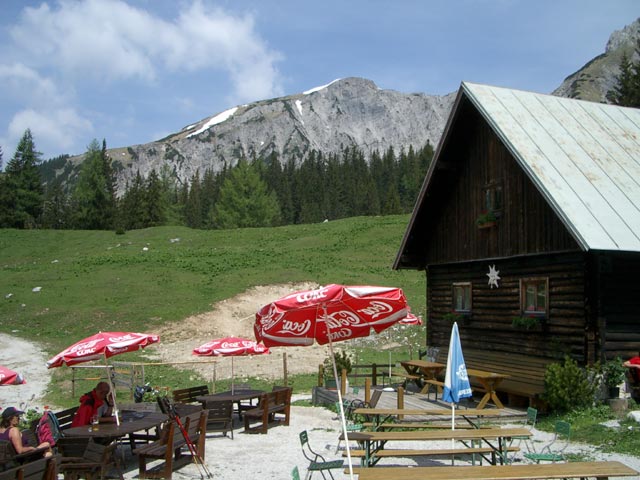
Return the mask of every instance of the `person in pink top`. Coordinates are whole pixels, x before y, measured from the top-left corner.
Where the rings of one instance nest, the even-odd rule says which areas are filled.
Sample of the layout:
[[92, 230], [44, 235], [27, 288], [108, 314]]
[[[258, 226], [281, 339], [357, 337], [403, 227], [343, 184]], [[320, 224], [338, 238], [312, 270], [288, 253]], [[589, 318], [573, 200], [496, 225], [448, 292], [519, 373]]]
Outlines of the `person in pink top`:
[[16, 409], [15, 407], [8, 407], [2, 411], [0, 423], [0, 439], [10, 441], [14, 448], [17, 454], [21, 454], [36, 450], [36, 448], [49, 447], [44, 453], [45, 456], [51, 456], [52, 454], [49, 442], [41, 442], [37, 447], [29, 446], [28, 442], [23, 436], [20, 430], [19, 425], [20, 417], [24, 412]]

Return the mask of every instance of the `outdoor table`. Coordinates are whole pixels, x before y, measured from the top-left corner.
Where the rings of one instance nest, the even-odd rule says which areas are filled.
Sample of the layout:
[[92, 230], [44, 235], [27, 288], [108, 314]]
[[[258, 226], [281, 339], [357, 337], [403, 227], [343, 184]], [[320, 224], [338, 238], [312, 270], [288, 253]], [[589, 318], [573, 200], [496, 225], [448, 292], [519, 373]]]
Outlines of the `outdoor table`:
[[[398, 416], [444, 416], [451, 417], [451, 409], [440, 408], [436, 409], [414, 409], [382, 408], [357, 408], [352, 412], [356, 415], [365, 415], [372, 418], [374, 425], [374, 430], [378, 430], [379, 426], [388, 421], [392, 418]], [[470, 417], [500, 416], [501, 412], [496, 409], [455, 409], [455, 417], [461, 417], [475, 428], [478, 428], [477, 424], [471, 421]]]
[[[405, 431], [388, 431], [354, 432], [348, 434], [349, 440], [358, 442], [365, 451], [365, 455], [361, 461], [363, 467], [371, 467], [381, 459], [375, 454], [384, 448], [387, 442], [394, 441], [434, 441], [457, 440], [469, 447], [468, 441], [479, 440], [484, 441], [498, 456], [502, 464], [507, 459], [508, 445], [507, 439], [514, 437], [524, 437], [528, 438], [533, 435], [528, 428], [489, 428], [485, 429], [452, 430], [448, 429]], [[344, 441], [344, 432], [338, 437]]]
[[426, 479], [435, 480], [495, 480], [501, 479], [518, 480], [545, 479], [586, 478], [606, 479], [610, 477], [631, 477], [640, 475], [640, 473], [618, 461], [599, 461], [594, 462], [580, 462], [558, 463], [484, 466], [438, 466], [403, 468], [393, 467], [360, 468], [354, 470], [360, 480], [422, 480]]
[[504, 379], [510, 377], [507, 374], [497, 373], [474, 369], [467, 369], [467, 375], [476, 379], [482, 384], [485, 394], [477, 406], [478, 409], [483, 409], [491, 399], [496, 407], [501, 409], [505, 408], [496, 393], [496, 389], [498, 386]]
[[115, 423], [101, 423], [97, 425], [87, 425], [69, 428], [64, 430], [64, 437], [118, 439], [133, 433], [144, 430], [148, 430], [159, 426], [168, 419], [167, 415], [161, 413], [141, 412], [123, 412], [121, 418], [120, 426]]
[[[228, 391], [212, 394], [196, 396], [196, 400], [202, 404], [204, 409], [206, 402], [219, 401], [231, 401], [236, 405], [239, 418], [242, 418], [242, 411], [255, 407], [253, 403], [254, 400], [258, 401], [265, 392], [264, 390], [244, 389], [239, 390]], [[242, 404], [243, 401], [249, 401], [248, 405]]]
[[420, 360], [409, 360], [407, 361], [402, 361], [401, 364], [405, 370], [410, 375], [418, 376], [421, 378], [415, 381], [416, 385], [421, 389], [421, 393], [427, 393], [430, 384], [422, 384], [427, 380], [434, 380], [439, 373], [446, 368], [445, 364], [435, 362]]

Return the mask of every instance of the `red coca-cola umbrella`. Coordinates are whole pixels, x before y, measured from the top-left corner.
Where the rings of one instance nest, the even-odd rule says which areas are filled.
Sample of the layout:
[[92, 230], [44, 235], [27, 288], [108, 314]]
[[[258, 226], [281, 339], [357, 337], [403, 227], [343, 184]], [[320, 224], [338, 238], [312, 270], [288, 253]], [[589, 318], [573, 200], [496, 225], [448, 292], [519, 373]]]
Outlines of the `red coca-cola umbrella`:
[[401, 325], [409, 326], [422, 325], [423, 323], [421, 317], [419, 317], [411, 313], [408, 313], [406, 317], [397, 322]]
[[227, 338], [215, 339], [210, 341], [194, 349], [192, 354], [199, 356], [232, 356], [231, 373], [232, 381], [231, 390], [233, 395], [234, 389], [234, 361], [233, 357], [238, 356], [246, 356], [266, 354], [270, 353], [269, 349], [263, 345], [253, 340], [235, 337], [225, 337]]
[[[296, 346], [329, 343], [335, 379], [338, 383], [338, 375], [332, 346], [333, 342], [368, 336], [374, 331], [378, 333], [407, 317], [409, 311], [405, 295], [400, 288], [373, 286], [347, 286], [332, 284], [313, 290], [295, 292], [263, 307], [257, 312], [254, 327], [256, 338], [267, 346]], [[350, 477], [354, 478], [340, 389], [337, 389], [338, 397], [349, 466]]]
[[[106, 360], [112, 356], [128, 352], [136, 351], [152, 344], [159, 342], [159, 336], [151, 334], [128, 332], [100, 332], [92, 336], [86, 338], [77, 342], [47, 361], [47, 368], [53, 368], [65, 365], [70, 366], [85, 362], [104, 359], [106, 366]], [[117, 407], [115, 403], [115, 392], [111, 380], [111, 375], [107, 374], [108, 383], [113, 394], [117, 423], [119, 424], [119, 419], [117, 413]]]
[[18, 385], [25, 384], [26, 382], [22, 375], [10, 369], [0, 365], [0, 386]]

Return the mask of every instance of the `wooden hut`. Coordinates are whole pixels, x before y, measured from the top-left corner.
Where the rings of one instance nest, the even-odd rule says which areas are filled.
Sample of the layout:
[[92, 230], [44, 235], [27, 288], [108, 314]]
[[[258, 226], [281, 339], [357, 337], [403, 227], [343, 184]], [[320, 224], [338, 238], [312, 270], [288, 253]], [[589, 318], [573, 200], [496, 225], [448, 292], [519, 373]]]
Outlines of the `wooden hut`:
[[631, 357], [640, 350], [640, 147], [640, 110], [613, 106], [463, 82], [393, 265], [395, 269], [425, 269], [427, 277], [427, 345], [447, 348], [453, 319], [458, 322], [465, 358], [471, 358], [476, 366], [502, 366], [512, 376], [501, 385], [505, 392], [533, 398], [541, 392], [545, 365], [568, 354], [582, 364], [618, 357]]

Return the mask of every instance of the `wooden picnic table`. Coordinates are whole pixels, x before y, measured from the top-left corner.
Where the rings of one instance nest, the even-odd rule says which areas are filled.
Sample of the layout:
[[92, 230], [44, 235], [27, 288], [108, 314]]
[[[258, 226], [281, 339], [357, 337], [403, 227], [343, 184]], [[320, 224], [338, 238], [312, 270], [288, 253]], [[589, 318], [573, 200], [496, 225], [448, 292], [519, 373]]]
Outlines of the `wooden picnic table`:
[[[507, 438], [518, 437], [530, 438], [532, 434], [528, 428], [488, 428], [486, 429], [474, 429], [460, 430], [440, 429], [436, 430], [388, 431], [383, 430], [367, 432], [353, 432], [348, 434], [348, 439], [358, 442], [364, 451], [364, 455], [361, 459], [361, 466], [366, 467], [374, 466], [381, 458], [376, 455], [378, 451], [383, 450], [388, 442], [409, 441], [433, 441], [456, 440], [461, 441], [465, 446], [470, 447], [469, 442], [476, 440], [482, 441], [496, 453], [501, 463], [505, 462], [508, 450]], [[344, 441], [344, 432], [338, 437]]]
[[[212, 394], [196, 396], [196, 401], [200, 402], [204, 407], [207, 402], [222, 401], [230, 401], [234, 403], [239, 417], [242, 418], [242, 412], [255, 407], [263, 394], [267, 392], [263, 390], [245, 389], [236, 389], [233, 391], [228, 391]], [[245, 404], [241, 402], [249, 402]], [[255, 399], [256, 404], [253, 403]]]
[[139, 431], [148, 430], [159, 426], [168, 419], [167, 415], [161, 413], [141, 412], [122, 413], [122, 419], [119, 426], [115, 423], [101, 423], [97, 425], [88, 425], [68, 428], [64, 430], [64, 437], [91, 438], [96, 438], [117, 439]]
[[[387, 408], [357, 408], [352, 412], [357, 415], [363, 415], [372, 418], [374, 425], [374, 429], [378, 430], [378, 427], [391, 419], [400, 416], [451, 416], [451, 410], [443, 408], [435, 409], [409, 409]], [[455, 409], [455, 415], [461, 417], [477, 429], [477, 425], [470, 420], [470, 417], [475, 417], [500, 416], [501, 412], [496, 409]]]
[[611, 477], [630, 477], [640, 475], [640, 473], [618, 461], [603, 461], [599, 462], [580, 462], [536, 464], [481, 466], [414, 467], [410, 468], [394, 467], [359, 468], [353, 469], [359, 480], [487, 480], [522, 480], [541, 479], [588, 478], [607, 479]]
[[496, 407], [500, 409], [504, 409], [504, 406], [496, 394], [496, 390], [498, 386], [504, 379], [509, 377], [510, 375], [499, 373], [491, 372], [475, 369], [467, 369], [467, 375], [478, 380], [483, 386], [485, 393], [476, 408], [482, 409], [487, 405], [490, 400], [492, 400]]
[[421, 393], [426, 393], [430, 385], [424, 381], [435, 380], [440, 372], [446, 368], [446, 365], [440, 363], [421, 360], [407, 360], [400, 363], [409, 376], [419, 377], [413, 380], [420, 389], [421, 387]]

